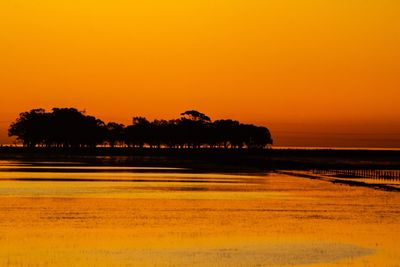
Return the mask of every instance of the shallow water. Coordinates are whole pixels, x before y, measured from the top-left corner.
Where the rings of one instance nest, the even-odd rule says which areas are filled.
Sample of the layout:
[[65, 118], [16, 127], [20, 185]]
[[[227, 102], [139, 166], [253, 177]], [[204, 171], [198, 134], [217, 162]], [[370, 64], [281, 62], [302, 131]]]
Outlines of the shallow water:
[[0, 266], [274, 266], [397, 266], [400, 261], [400, 248], [397, 243], [400, 232], [400, 194], [393, 192], [378, 191], [368, 188], [355, 187], [273, 173], [241, 174], [197, 173], [193, 170], [174, 168], [96, 166], [66, 162], [48, 162], [34, 163], [15, 161], [0, 161]]

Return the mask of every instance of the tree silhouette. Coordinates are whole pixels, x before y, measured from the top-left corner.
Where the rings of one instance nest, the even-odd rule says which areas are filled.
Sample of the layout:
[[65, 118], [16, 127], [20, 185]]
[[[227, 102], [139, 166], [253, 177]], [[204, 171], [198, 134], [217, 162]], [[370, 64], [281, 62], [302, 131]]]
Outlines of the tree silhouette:
[[238, 130], [239, 130], [240, 123], [237, 121], [232, 120], [228, 119], [230, 120], [218, 120], [213, 123], [213, 128], [215, 140], [216, 145], [221, 146], [221, 144], [224, 148], [228, 148], [230, 146], [236, 146], [240, 148], [243, 146], [240, 135]]
[[184, 111], [180, 118], [171, 120], [155, 120], [151, 122], [143, 117], [133, 117], [132, 124], [127, 126], [114, 122], [105, 123], [98, 119], [74, 108], [53, 108], [51, 112], [47, 112], [43, 109], [35, 109], [20, 114], [16, 121], [11, 124], [9, 130], [9, 136], [15, 136], [25, 147], [34, 147], [38, 146], [72, 148], [88, 147], [92, 148], [104, 144], [114, 147], [118, 145], [141, 148], [147, 147], [156, 148], [168, 147], [173, 148], [223, 148], [240, 149], [244, 148], [259, 149], [269, 147], [272, 143], [272, 138], [268, 128], [249, 124], [243, 124], [232, 119], [211, 121], [210, 117], [195, 110]]
[[9, 136], [16, 136], [18, 140], [22, 141], [23, 145], [30, 147], [34, 147], [38, 145], [49, 147], [93, 147], [104, 142], [106, 130], [104, 123], [92, 116], [87, 116], [73, 108], [54, 108], [51, 113], [47, 113], [42, 109], [34, 109], [28, 112], [21, 113], [19, 118], [9, 127]]
[[181, 112], [182, 119], [187, 119], [191, 121], [200, 121], [204, 123], [208, 123], [212, 121], [211, 120], [209, 117], [202, 113], [195, 110], [188, 110], [190, 111], [186, 111], [182, 113]]
[[133, 117], [132, 122], [133, 124], [127, 127], [126, 131], [128, 144], [130, 146], [143, 148], [146, 143], [148, 144], [150, 139], [151, 130], [151, 125], [149, 121], [145, 118], [143, 117]]
[[49, 133], [45, 130], [49, 130], [47, 126], [48, 124], [48, 117], [44, 109], [34, 109], [28, 112], [20, 113], [19, 118], [14, 122], [10, 126], [9, 131], [8, 129], [9, 136], [16, 136], [18, 140], [22, 141], [23, 145], [29, 147], [33, 147], [44, 142], [45, 136]]
[[111, 147], [115, 147], [115, 145], [122, 144], [124, 143], [125, 135], [125, 126], [122, 124], [121, 124], [114, 122], [108, 122], [106, 126], [107, 129], [106, 140]]

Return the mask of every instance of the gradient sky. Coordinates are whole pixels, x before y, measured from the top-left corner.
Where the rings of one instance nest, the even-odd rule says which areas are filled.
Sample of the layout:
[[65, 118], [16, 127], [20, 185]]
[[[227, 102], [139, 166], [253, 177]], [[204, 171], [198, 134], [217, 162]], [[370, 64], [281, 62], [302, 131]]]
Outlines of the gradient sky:
[[190, 109], [198, 109], [213, 118], [233, 118], [245, 122], [266, 125], [272, 132], [276, 145], [319, 146], [355, 146], [400, 147], [400, 1], [396, 0], [197, 0], [190, 1], [174, 0], [134, 1], [130, 0], [0, 0], [0, 143], [10, 143], [6, 133], [9, 123], [17, 117], [19, 112], [38, 107], [46, 108], [72, 106], [108, 121], [130, 122], [133, 115], [167, 119], [178, 117], [180, 112]]

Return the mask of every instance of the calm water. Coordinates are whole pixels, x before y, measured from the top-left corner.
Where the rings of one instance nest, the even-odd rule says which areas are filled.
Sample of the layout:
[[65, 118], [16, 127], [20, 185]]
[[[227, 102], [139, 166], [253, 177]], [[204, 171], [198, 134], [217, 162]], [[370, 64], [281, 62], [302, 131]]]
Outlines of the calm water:
[[298, 266], [400, 266], [400, 247], [398, 243], [400, 235], [400, 197], [398, 193], [379, 191], [373, 189], [331, 184], [327, 182], [271, 173], [248, 174], [200, 173], [188, 169], [170, 168], [98, 166], [68, 162], [50, 162], [0, 161], [0, 266], [7, 266]]

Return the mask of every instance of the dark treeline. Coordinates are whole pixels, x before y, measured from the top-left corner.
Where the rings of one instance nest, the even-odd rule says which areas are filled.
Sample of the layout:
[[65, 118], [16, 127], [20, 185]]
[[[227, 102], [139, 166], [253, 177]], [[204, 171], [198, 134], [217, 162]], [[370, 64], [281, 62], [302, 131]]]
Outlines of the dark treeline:
[[113, 122], [105, 123], [101, 120], [86, 114], [74, 108], [53, 108], [51, 112], [47, 112], [43, 109], [35, 109], [20, 114], [16, 121], [11, 124], [9, 130], [9, 136], [15, 136], [25, 147], [53, 147], [68, 148], [93, 147], [104, 145], [113, 147], [118, 146], [144, 148], [142, 147], [162, 148], [160, 147], [177, 148], [268, 148], [272, 143], [272, 138], [268, 129], [264, 127], [241, 123], [232, 119], [211, 121], [209, 117], [202, 113], [192, 110], [182, 113], [180, 118], [171, 120], [159, 120], [149, 121], [143, 117], [134, 117], [131, 125], [126, 126]]

